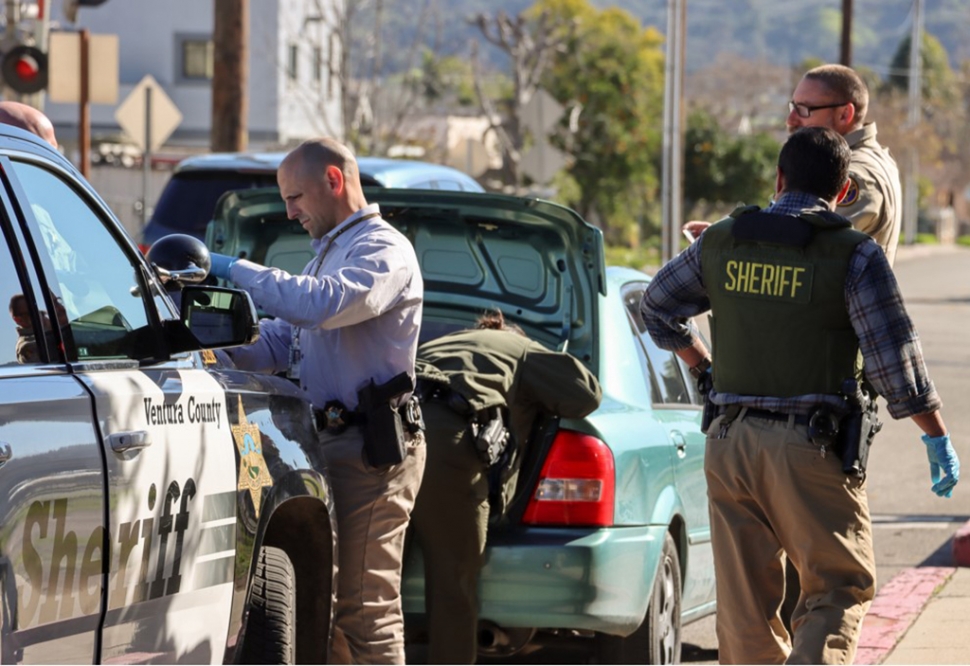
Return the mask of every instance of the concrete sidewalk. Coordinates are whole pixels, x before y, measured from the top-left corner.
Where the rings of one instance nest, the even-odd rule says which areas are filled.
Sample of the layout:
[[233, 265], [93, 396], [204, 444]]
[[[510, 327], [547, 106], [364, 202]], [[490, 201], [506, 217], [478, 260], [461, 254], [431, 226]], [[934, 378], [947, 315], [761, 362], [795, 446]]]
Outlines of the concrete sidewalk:
[[970, 615], [970, 568], [961, 567], [952, 570], [952, 573], [928, 600], [902, 638], [880, 663], [885, 664], [970, 664], [970, 632], [966, 629]]
[[865, 619], [856, 657], [855, 664], [970, 664], [970, 633], [966, 630], [970, 615], [970, 522], [953, 536], [952, 547], [954, 567], [918, 567], [903, 571], [886, 584], [877, 595]]

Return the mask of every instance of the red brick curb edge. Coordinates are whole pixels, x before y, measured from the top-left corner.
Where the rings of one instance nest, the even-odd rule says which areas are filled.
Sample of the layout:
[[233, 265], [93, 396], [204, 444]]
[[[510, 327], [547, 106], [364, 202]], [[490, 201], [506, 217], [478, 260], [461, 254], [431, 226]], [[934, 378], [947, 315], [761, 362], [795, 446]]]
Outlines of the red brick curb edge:
[[962, 567], [970, 567], [970, 521], [954, 534], [952, 542], [952, 553], [955, 566]]
[[[921, 567], [905, 570], [896, 576], [880, 589], [865, 617], [854, 664], [879, 664], [896, 645], [917, 617], [934, 592], [952, 576], [956, 569], [949, 567]], [[970, 530], [965, 544], [970, 550]]]

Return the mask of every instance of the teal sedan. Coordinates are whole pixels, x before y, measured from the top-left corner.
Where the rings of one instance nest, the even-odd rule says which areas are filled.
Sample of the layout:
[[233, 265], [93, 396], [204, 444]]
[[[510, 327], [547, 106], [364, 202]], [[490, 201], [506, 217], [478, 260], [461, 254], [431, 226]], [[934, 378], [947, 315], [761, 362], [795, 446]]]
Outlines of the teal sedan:
[[[705, 440], [700, 428], [702, 400], [684, 365], [671, 353], [655, 347], [640, 318], [637, 305], [650, 277], [638, 271], [605, 266], [602, 234], [573, 211], [547, 201], [491, 194], [368, 188], [367, 197], [414, 245], [425, 280], [424, 340], [470, 325], [483, 310], [497, 307], [539, 343], [574, 354], [600, 378], [604, 396], [601, 406], [586, 419], [537, 422], [506, 511], [493, 515], [480, 585], [480, 651], [491, 656], [509, 655], [540, 645], [566, 642], [592, 651], [600, 663], [670, 663], [679, 661], [682, 625], [715, 612], [714, 577], [703, 461]], [[210, 249], [299, 273], [312, 257], [307, 235], [298, 223], [288, 220], [276, 189], [229, 192], [220, 201], [205, 240]], [[408, 554], [402, 591], [411, 639], [420, 639], [424, 606], [422, 553], [415, 547]]]

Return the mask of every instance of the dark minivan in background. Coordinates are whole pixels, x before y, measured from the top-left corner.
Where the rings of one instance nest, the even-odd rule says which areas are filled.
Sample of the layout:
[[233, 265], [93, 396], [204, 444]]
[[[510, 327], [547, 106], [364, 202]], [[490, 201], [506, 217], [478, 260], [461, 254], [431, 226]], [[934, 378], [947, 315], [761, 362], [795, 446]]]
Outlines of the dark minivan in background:
[[[215, 153], [190, 157], [183, 160], [176, 166], [170, 179], [163, 189], [151, 218], [143, 231], [139, 245], [143, 252], [162, 236], [175, 233], [184, 233], [203, 239], [217, 201], [226, 191], [276, 186], [276, 171], [287, 152], [269, 152], [265, 153]], [[456, 191], [483, 192], [484, 188], [470, 176], [450, 167], [427, 162], [378, 157], [359, 157], [358, 162], [362, 185], [394, 188], [451, 190]]]

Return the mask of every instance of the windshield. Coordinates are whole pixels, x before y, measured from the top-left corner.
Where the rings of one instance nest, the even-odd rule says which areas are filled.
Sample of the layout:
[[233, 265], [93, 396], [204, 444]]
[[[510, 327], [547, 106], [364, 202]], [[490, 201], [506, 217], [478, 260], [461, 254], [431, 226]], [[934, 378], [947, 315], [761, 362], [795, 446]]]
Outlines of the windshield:
[[160, 195], [150, 224], [161, 224], [168, 228], [200, 237], [204, 235], [207, 224], [211, 220], [216, 203], [221, 195], [230, 190], [277, 186], [275, 173], [234, 173], [203, 171], [188, 172], [174, 174]]

